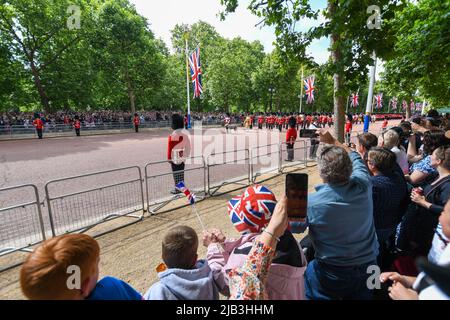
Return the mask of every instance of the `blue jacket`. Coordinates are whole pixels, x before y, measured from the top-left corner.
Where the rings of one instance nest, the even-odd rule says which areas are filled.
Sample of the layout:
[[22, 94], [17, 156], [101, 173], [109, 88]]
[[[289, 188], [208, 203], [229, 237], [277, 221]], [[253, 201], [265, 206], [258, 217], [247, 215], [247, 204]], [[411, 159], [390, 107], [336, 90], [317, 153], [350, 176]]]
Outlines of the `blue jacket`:
[[372, 184], [370, 175], [362, 159], [355, 151], [349, 155], [353, 165], [353, 172], [348, 183], [340, 185], [323, 184], [316, 187], [316, 193], [311, 194], [308, 198], [308, 211], [309, 233], [315, 248], [315, 257], [318, 261], [337, 266], [355, 266], [370, 263], [376, 260], [378, 253], [378, 243], [375, 231], [373, 215]]
[[168, 269], [158, 274], [160, 281], [154, 284], [147, 292], [144, 296], [144, 299], [149, 300], [219, 300], [219, 292], [214, 282], [213, 274], [208, 264], [205, 260], [199, 260], [195, 269]]
[[94, 289], [90, 294], [86, 300], [142, 300], [142, 295], [133, 288], [125, 282], [121, 280], [111, 277], [106, 277], [99, 281]]

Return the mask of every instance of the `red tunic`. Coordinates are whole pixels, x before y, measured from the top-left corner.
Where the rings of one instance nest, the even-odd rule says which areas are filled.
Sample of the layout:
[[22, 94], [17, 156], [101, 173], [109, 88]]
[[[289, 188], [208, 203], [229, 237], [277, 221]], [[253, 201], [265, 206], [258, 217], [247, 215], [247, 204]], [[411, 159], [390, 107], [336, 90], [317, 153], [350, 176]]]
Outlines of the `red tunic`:
[[38, 118], [33, 121], [33, 125], [34, 125], [36, 129], [43, 129], [43, 123], [41, 119]]

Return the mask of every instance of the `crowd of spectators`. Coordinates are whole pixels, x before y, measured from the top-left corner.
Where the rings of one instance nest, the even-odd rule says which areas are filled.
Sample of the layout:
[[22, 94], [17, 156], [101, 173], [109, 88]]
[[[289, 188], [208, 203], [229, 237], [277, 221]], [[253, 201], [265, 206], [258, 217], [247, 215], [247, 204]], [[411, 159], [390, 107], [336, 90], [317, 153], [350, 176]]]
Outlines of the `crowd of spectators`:
[[[43, 243], [29, 255], [21, 270], [21, 288], [26, 297], [32, 299], [92, 299], [217, 300], [221, 294], [230, 299], [336, 300], [359, 299], [391, 299], [395, 300], [450, 299], [448, 287], [450, 263], [450, 136], [443, 118], [432, 112], [427, 117], [411, 119], [396, 127], [388, 128], [379, 136], [368, 133], [359, 135], [354, 146], [340, 143], [325, 129], [319, 129], [319, 139], [322, 145], [317, 154], [318, 171], [322, 182], [308, 197], [307, 218], [301, 221], [289, 221], [286, 196], [275, 196], [266, 186], [256, 185], [248, 187], [241, 196], [230, 199], [227, 204], [230, 221], [241, 235], [236, 239], [230, 239], [219, 229], [205, 230], [200, 239], [194, 230], [186, 226], [178, 226], [168, 230], [162, 242], [162, 264], [157, 268], [159, 281], [152, 285], [145, 294], [139, 293], [123, 281], [110, 277], [98, 281], [100, 249], [96, 241], [87, 235], [65, 235], [53, 238]], [[77, 265], [82, 269], [81, 287], [75, 289], [67, 287], [67, 267]], [[380, 289], [368, 285], [371, 272], [378, 269], [381, 273], [378, 281], [384, 284]], [[427, 260], [442, 276], [425, 272], [415, 262]], [[201, 243], [207, 248], [207, 255], [202, 259], [198, 257], [198, 247]], [[293, 237], [295, 233], [308, 233], [300, 243]]]

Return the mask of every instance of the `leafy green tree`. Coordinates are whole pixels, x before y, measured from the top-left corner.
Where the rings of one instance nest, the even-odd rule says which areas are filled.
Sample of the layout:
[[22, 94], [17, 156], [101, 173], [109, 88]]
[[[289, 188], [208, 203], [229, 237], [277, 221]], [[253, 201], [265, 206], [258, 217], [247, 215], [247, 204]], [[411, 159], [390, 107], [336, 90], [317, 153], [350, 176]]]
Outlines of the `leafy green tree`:
[[[42, 106], [46, 111], [50, 110], [50, 98], [48, 92], [49, 88], [55, 84], [57, 79], [50, 77], [47, 73], [50, 67], [61, 60], [65, 53], [78, 44], [84, 33], [92, 27], [92, 11], [96, 6], [97, 1], [81, 0], [70, 1], [66, 0], [55, 1], [41, 0], [30, 1], [26, 0], [17, 0], [12, 2], [4, 1], [0, 2], [0, 32], [5, 34], [9, 41], [8, 46], [15, 60], [22, 63], [31, 76]], [[71, 29], [67, 27], [72, 12], [68, 12], [69, 5], [78, 5], [81, 10], [81, 24], [80, 29]]]
[[154, 38], [153, 34], [149, 29], [146, 19], [139, 15], [131, 4], [127, 0], [106, 1], [100, 10], [97, 25], [93, 34], [91, 45], [95, 52], [95, 65], [110, 82], [116, 82], [117, 87], [121, 87], [121, 92], [126, 92], [132, 114], [136, 111], [136, 97], [144, 94], [145, 90], [158, 88], [161, 83], [161, 76], [164, 72], [163, 55], [159, 50], [160, 46]]
[[[311, 9], [311, 1], [304, 0], [282, 1], [252, 0], [248, 7], [252, 13], [262, 18], [262, 23], [275, 27], [275, 33], [277, 37], [277, 45], [288, 55], [294, 56], [306, 62], [311, 59], [305, 53], [307, 48], [314, 39], [319, 39], [323, 37], [330, 37], [331, 41], [330, 47], [332, 62], [329, 66], [329, 73], [333, 75], [334, 87], [334, 112], [336, 116], [335, 132], [338, 139], [343, 140], [345, 104], [349, 89], [349, 80], [367, 76], [367, 65], [374, 64], [371, 55], [374, 50], [380, 58], [387, 59], [391, 53], [394, 39], [393, 32], [388, 23], [383, 24], [382, 30], [367, 28], [366, 22], [368, 18], [366, 11], [373, 1], [363, 0], [328, 0], [328, 8], [320, 12]], [[376, 1], [383, 13], [383, 21], [387, 22], [393, 18], [395, 12], [401, 9], [405, 1], [387, 0]], [[327, 21], [302, 33], [295, 25], [305, 18], [317, 19], [320, 13]], [[224, 7], [223, 19], [228, 12], [234, 12], [238, 5], [238, 0], [219, 0]]]
[[386, 88], [391, 92], [395, 93], [409, 101], [418, 89], [425, 99], [437, 107], [442, 106], [447, 106], [450, 99], [450, 32], [450, 21], [448, 17], [450, 6], [450, 1], [441, 1], [423, 0], [416, 3], [410, 3], [401, 11], [397, 13], [391, 23], [395, 33], [396, 40], [394, 48], [394, 57], [386, 63], [383, 78]]

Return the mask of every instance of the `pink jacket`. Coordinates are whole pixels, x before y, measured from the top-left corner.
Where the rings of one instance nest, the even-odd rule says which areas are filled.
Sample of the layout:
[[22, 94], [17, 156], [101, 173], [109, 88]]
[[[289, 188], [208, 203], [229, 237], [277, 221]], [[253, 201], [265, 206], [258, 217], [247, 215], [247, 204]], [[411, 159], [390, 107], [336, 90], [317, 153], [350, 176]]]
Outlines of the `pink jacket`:
[[[222, 247], [217, 244], [210, 244], [207, 250], [207, 261], [213, 273], [214, 279], [221, 293], [229, 297], [228, 279], [227, 275], [229, 271], [235, 268], [240, 267], [244, 264], [247, 255], [235, 252], [252, 246], [254, 240], [259, 234], [247, 234], [235, 240], [234, 239], [226, 240]], [[296, 267], [288, 265], [272, 263], [267, 277], [266, 288], [267, 293], [270, 300], [305, 300], [304, 285], [304, 273], [306, 269], [306, 260], [303, 254], [301, 247], [299, 246], [302, 260], [304, 265], [301, 267]]]

